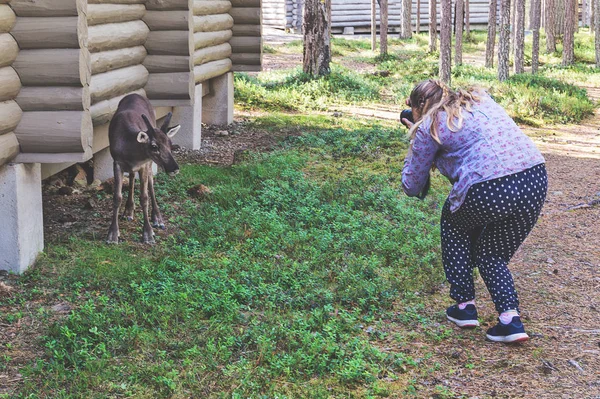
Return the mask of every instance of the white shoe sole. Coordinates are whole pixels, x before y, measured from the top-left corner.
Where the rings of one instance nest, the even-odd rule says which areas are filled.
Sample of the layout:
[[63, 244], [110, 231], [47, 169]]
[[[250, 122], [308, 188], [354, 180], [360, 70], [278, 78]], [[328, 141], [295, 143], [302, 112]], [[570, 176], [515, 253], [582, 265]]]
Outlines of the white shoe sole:
[[453, 318], [447, 315], [446, 315], [448, 320], [454, 323], [458, 326], [462, 328], [474, 328], [479, 326], [480, 325], [478, 321], [479, 320], [461, 320]]
[[516, 333], [518, 334], [514, 334], [506, 336], [492, 336], [488, 334], [486, 334], [487, 339], [494, 342], [512, 343], [519, 342], [523, 342], [528, 340], [529, 338], [528, 334], [524, 333]]

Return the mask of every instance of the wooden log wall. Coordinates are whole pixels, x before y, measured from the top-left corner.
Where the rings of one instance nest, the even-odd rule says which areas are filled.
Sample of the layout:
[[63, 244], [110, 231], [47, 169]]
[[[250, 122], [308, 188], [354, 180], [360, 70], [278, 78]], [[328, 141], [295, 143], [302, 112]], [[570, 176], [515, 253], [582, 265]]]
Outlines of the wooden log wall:
[[[371, 31], [370, 10], [371, 4], [370, 0], [332, 0], [332, 32], [341, 33], [344, 27], [353, 27], [357, 31]], [[283, 29], [295, 29], [300, 30], [302, 26], [302, 0], [264, 0], [262, 11], [263, 25]], [[487, 25], [489, 0], [470, 0], [470, 23], [477, 25]], [[389, 0], [388, 24], [390, 32], [398, 31], [400, 26], [401, 0]], [[427, 0], [421, 0], [420, 15], [421, 26], [424, 30], [429, 24], [429, 15], [428, 4]], [[413, 0], [412, 13], [413, 29], [416, 22], [416, 0]], [[438, 23], [440, 16], [441, 10], [438, 10]], [[379, 11], [377, 11], [377, 20], [379, 23]]]
[[16, 16], [14, 12], [8, 4], [0, 4], [0, 166], [7, 162], [11, 161], [19, 152], [19, 145], [14, 131], [21, 119], [22, 111], [18, 104], [14, 101], [21, 88], [21, 83], [18, 75], [12, 65], [18, 54], [19, 49], [16, 41], [13, 36], [9, 33], [13, 28], [16, 22]]
[[150, 73], [145, 89], [148, 96], [151, 100], [177, 100], [190, 105], [194, 99], [194, 84], [192, 54], [193, 38], [190, 28], [193, 22], [190, 7], [191, 2], [179, 0], [148, 0], [146, 4], [147, 9], [144, 19], [150, 30], [145, 46], [148, 52], [144, 65]]
[[[231, 71], [257, 71], [261, 69], [262, 46], [261, 27], [261, 0], [0, 0], [0, 166], [16, 157], [17, 162], [59, 163], [84, 161], [107, 144], [105, 138], [96, 139], [93, 131], [105, 131], [121, 99], [130, 92], [146, 95], [158, 106], [192, 105], [196, 85]], [[207, 83], [203, 88], [203, 96], [211, 89]], [[297, 6], [290, 6], [286, 12], [296, 10]]]
[[193, 54], [194, 78], [196, 83], [206, 82], [212, 78], [231, 71], [232, 65], [231, 59], [232, 51], [231, 40], [233, 36], [232, 28], [234, 23], [233, 18], [230, 14], [232, 6], [230, 1], [217, 1], [193, 0], [193, 18], [192, 16], [194, 50]]
[[148, 81], [148, 70], [142, 64], [147, 54], [144, 45], [148, 38], [150, 30], [142, 19], [146, 13], [145, 0], [88, 0], [87, 22], [89, 27], [88, 47], [91, 54], [91, 73], [90, 88], [91, 114], [94, 128], [109, 123], [116, 109], [121, 98], [130, 93], [138, 93], [145, 94], [143, 89]]
[[[16, 17], [11, 33], [20, 49], [16, 55], [13, 66], [20, 79], [21, 89], [17, 90], [17, 83], [7, 86], [1, 85], [3, 91], [9, 90], [18, 91], [15, 100], [2, 103], [3, 108], [10, 107], [13, 120], [22, 113], [14, 132], [21, 151], [16, 160], [20, 162], [43, 161], [46, 154], [70, 154], [75, 159], [82, 159], [90, 155], [93, 135], [89, 99], [89, 86], [91, 77], [90, 54], [85, 45], [88, 39], [87, 10], [87, 0], [14, 0], [7, 5], [1, 5], [0, 9], [10, 6]], [[12, 49], [6, 54], [15, 54], [9, 40], [0, 40], [0, 47]], [[5, 71], [0, 77], [8, 83], [12, 74]], [[0, 126], [12, 119], [0, 116]]]
[[261, 27], [262, 21], [261, 4], [261, 0], [231, 0], [232, 8], [230, 12], [233, 19], [233, 36], [230, 41], [232, 52], [231, 59], [233, 66], [233, 71], [260, 71], [262, 68], [262, 40]]

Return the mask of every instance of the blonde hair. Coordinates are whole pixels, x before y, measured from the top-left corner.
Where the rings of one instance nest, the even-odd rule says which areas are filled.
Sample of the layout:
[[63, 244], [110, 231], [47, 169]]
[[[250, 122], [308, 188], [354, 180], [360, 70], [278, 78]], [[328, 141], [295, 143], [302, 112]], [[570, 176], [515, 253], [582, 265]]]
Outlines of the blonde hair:
[[453, 91], [442, 81], [430, 79], [419, 83], [413, 90], [409, 98], [412, 107], [418, 109], [421, 115], [421, 119], [414, 124], [409, 132], [411, 138], [413, 138], [419, 126], [428, 118], [431, 120], [430, 134], [435, 141], [441, 144], [438, 135], [438, 115], [441, 110], [446, 111], [446, 123], [450, 131], [455, 132], [461, 129], [464, 121], [463, 109], [471, 114], [473, 104], [480, 101], [482, 93], [482, 89], [475, 87]]

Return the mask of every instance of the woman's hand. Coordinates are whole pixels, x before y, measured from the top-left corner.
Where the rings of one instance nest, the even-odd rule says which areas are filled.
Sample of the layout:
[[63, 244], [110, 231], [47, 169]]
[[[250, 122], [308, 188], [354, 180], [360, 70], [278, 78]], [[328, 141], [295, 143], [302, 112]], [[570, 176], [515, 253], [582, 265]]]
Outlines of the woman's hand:
[[407, 119], [406, 118], [402, 118], [401, 121], [401, 123], [405, 125], [408, 129], [411, 129], [414, 124], [415, 123], [413, 123]]

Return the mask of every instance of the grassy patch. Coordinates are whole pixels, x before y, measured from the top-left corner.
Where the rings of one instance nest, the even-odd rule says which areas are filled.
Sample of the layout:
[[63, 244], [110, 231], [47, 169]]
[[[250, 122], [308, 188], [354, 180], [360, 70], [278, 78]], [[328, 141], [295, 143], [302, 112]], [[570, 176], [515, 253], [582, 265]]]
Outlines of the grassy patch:
[[[41, 343], [47, 354], [23, 371], [24, 384], [15, 397], [98, 398], [126, 396], [143, 398], [200, 397], [364, 397], [377, 392], [388, 392], [385, 381], [394, 381], [397, 391], [408, 390], [400, 377], [418, 361], [402, 351], [381, 351], [386, 335], [383, 329], [389, 310], [408, 293], [431, 290], [443, 280], [438, 251], [438, 213], [446, 186], [436, 177], [432, 194], [424, 202], [402, 196], [398, 181], [407, 139], [394, 125], [350, 119], [275, 115], [255, 121], [254, 127], [278, 129], [280, 125], [305, 133], [286, 140], [278, 152], [254, 155], [249, 162], [229, 168], [188, 165], [174, 180], [159, 176], [157, 187], [170, 224], [179, 231], [151, 248], [125, 243], [117, 247], [75, 238], [64, 244], [50, 244], [42, 261], [21, 279], [24, 297], [11, 299], [15, 312], [26, 298], [38, 303], [69, 302], [74, 307], [67, 317], [52, 323]], [[210, 198], [199, 201], [188, 197], [187, 189], [202, 182], [214, 191]], [[15, 322], [10, 313], [0, 314], [1, 323]], [[36, 316], [43, 320], [47, 314], [42, 306]], [[420, 318], [420, 325], [430, 321]]]
[[[305, 76], [299, 69], [264, 73], [259, 74], [257, 78], [241, 75], [236, 78], [236, 101], [240, 107], [290, 111], [325, 110], [332, 105], [380, 103], [402, 107], [405, 99], [417, 82], [438, 76], [438, 53], [427, 54], [428, 41], [427, 34], [421, 34], [407, 40], [389, 39], [389, 55], [383, 58], [370, 49], [370, 41], [365, 39], [353, 40], [334, 38], [331, 45], [335, 52], [332, 76], [315, 79]], [[577, 123], [593, 112], [594, 104], [588, 98], [585, 91], [578, 89], [576, 85], [600, 87], [600, 72], [589, 63], [594, 50], [592, 37], [582, 29], [577, 35], [577, 58], [581, 63], [565, 69], [559, 66], [561, 60], [554, 54], [541, 54], [542, 68], [537, 76], [523, 75], [514, 77], [503, 83], [497, 82], [496, 70], [466, 65], [453, 68], [453, 86], [478, 85], [490, 90], [496, 98], [518, 122], [533, 125], [548, 123]], [[486, 31], [473, 31], [470, 36], [464, 38], [464, 54], [472, 56], [482, 56], [485, 49]], [[531, 37], [527, 36], [526, 53], [530, 53]]]

